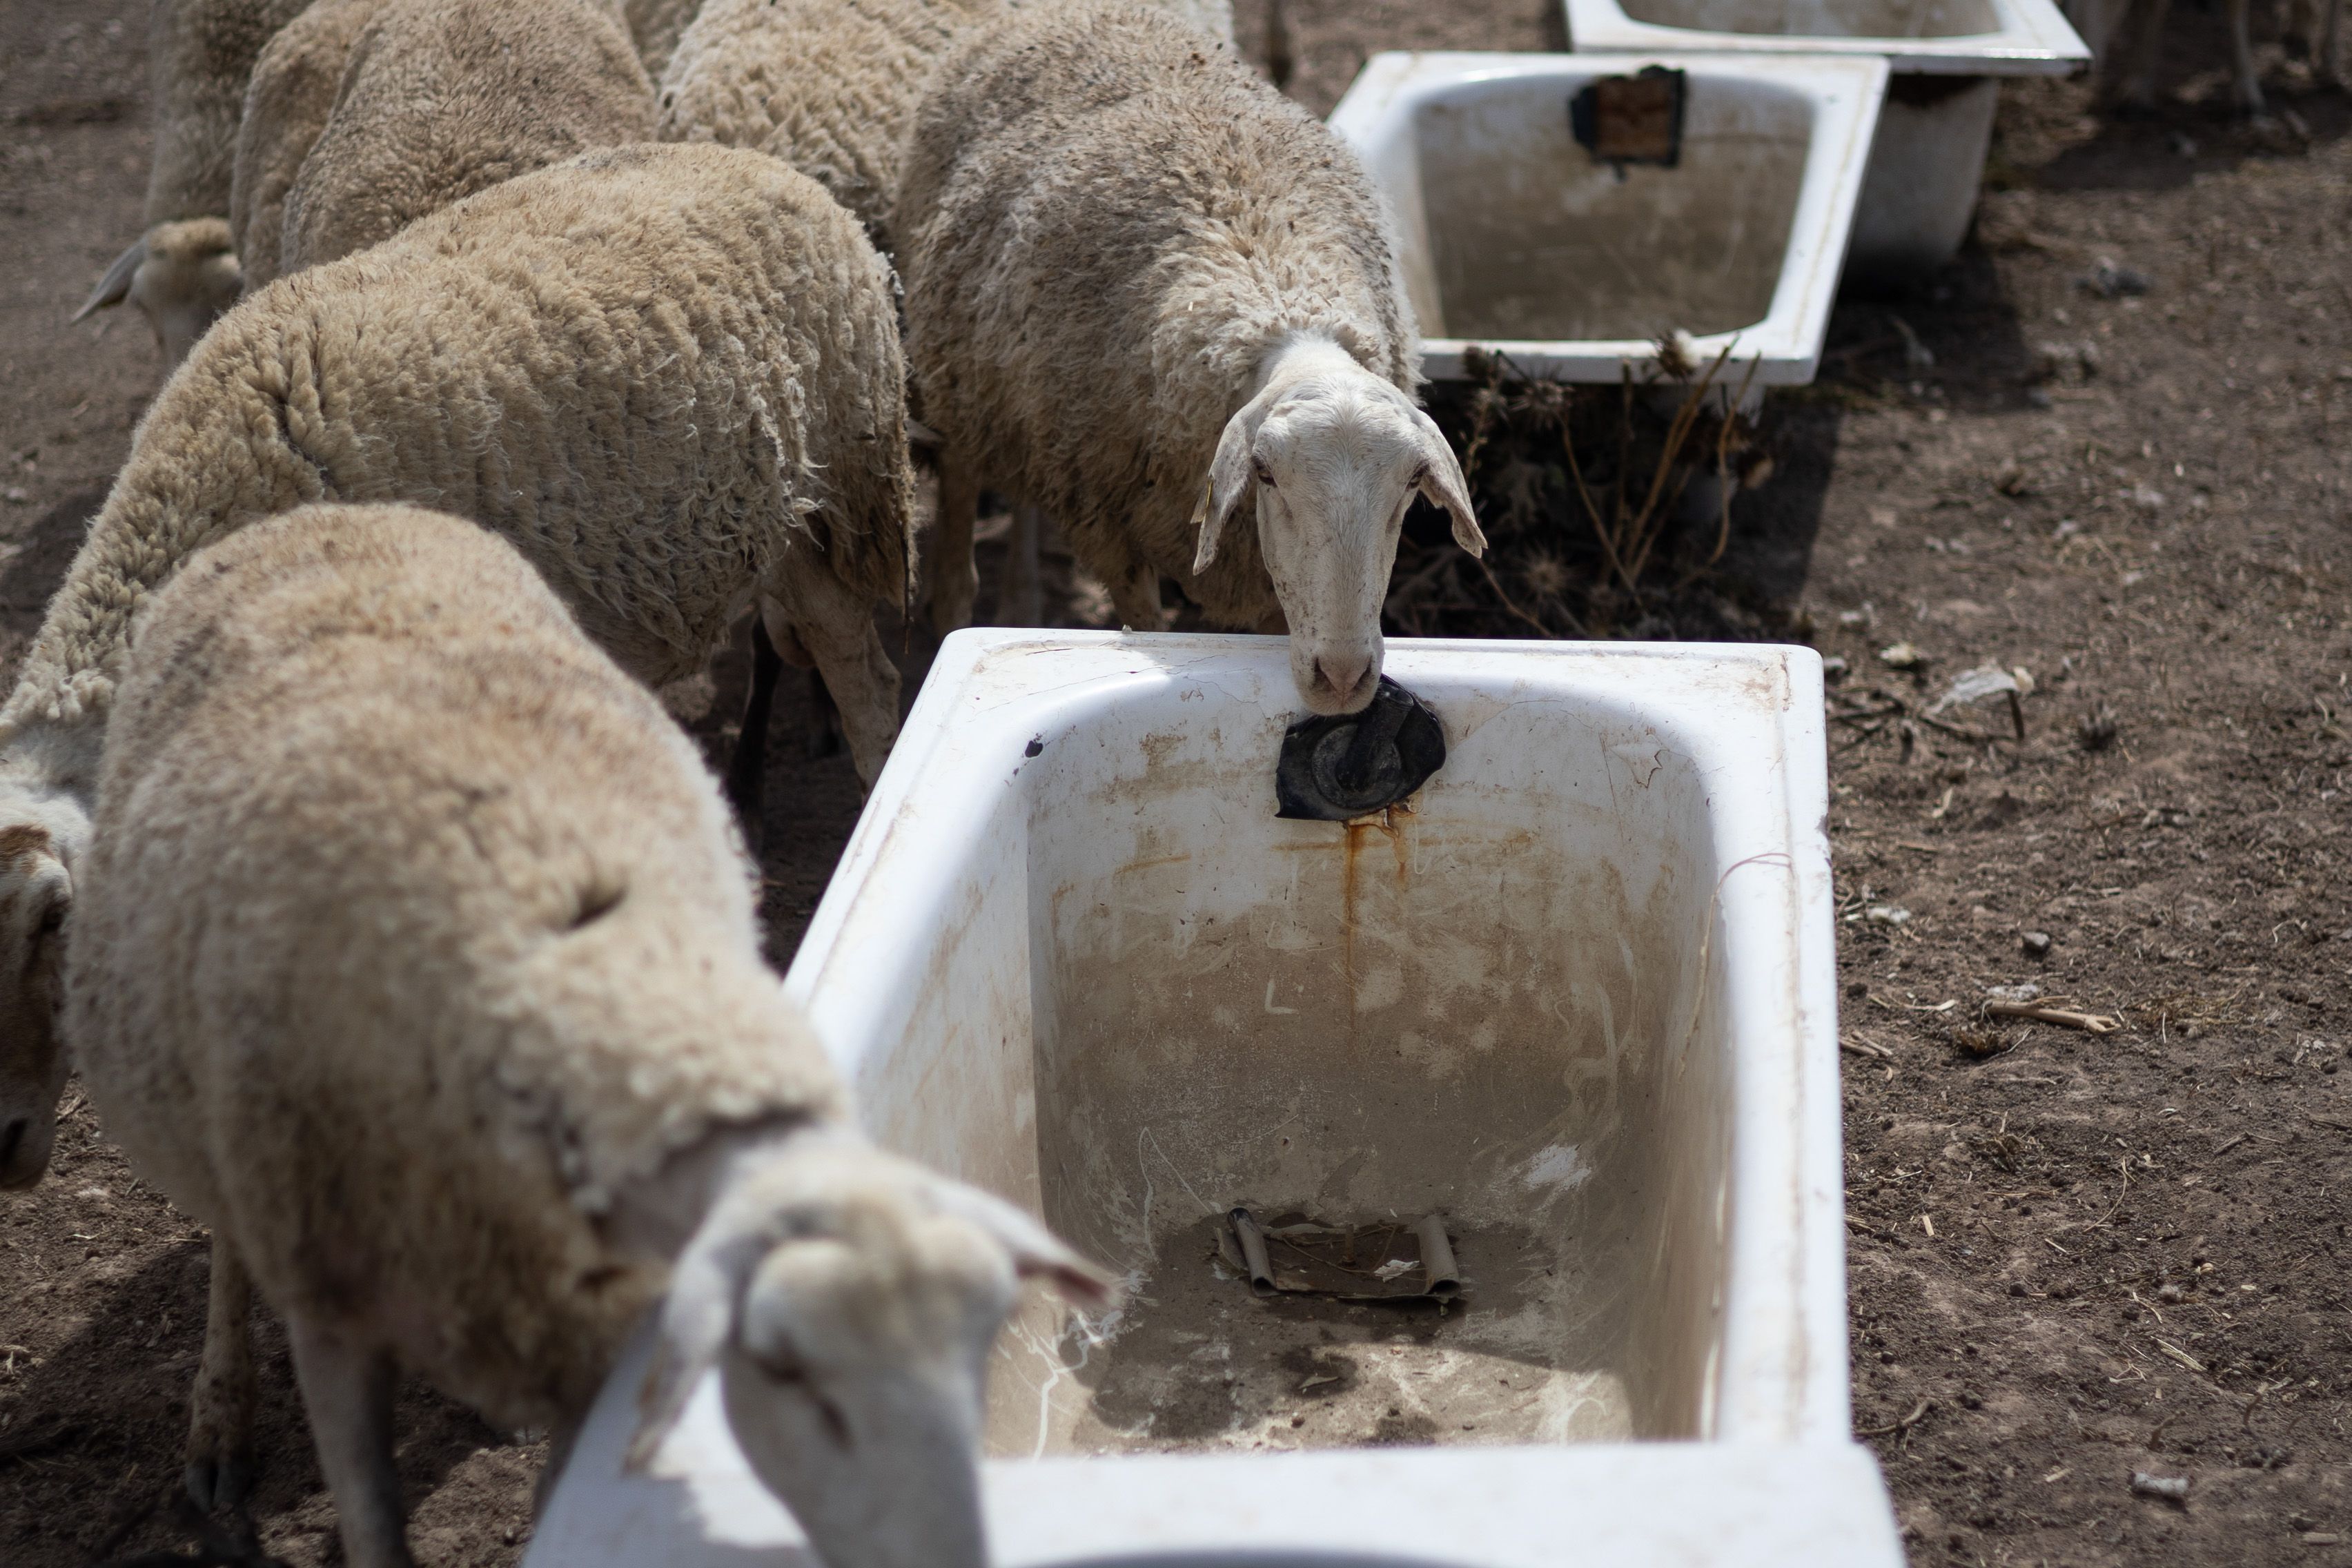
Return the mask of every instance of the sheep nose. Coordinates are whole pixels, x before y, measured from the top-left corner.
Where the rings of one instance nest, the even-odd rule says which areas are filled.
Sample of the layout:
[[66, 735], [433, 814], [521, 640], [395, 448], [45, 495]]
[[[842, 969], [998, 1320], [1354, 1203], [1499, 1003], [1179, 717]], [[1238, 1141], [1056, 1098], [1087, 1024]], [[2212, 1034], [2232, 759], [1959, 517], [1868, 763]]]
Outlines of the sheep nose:
[[1352, 698], [1366, 680], [1371, 667], [1371, 658], [1363, 653], [1340, 656], [1322, 655], [1316, 658], [1314, 668], [1337, 698], [1344, 701]]

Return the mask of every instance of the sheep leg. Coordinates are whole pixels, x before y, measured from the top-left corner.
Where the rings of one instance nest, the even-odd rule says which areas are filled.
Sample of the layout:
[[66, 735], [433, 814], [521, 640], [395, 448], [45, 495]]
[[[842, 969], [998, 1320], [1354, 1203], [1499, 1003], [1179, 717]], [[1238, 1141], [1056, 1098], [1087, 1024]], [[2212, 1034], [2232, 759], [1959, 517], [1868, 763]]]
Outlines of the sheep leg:
[[2155, 82], [2170, 0], [2144, 0], [2137, 5], [2139, 28], [2131, 48], [2130, 61], [2118, 95], [2120, 104], [2135, 110], [2152, 110], [2155, 106]]
[[898, 735], [900, 676], [885, 650], [867, 603], [840, 583], [822, 562], [796, 556], [797, 568], [775, 595], [839, 710], [842, 728], [861, 781], [870, 789]]
[[1123, 629], [1157, 632], [1162, 629], [1159, 574], [1149, 565], [1130, 568], [1108, 584], [1114, 609]]
[[243, 1503], [252, 1479], [251, 1438], [258, 1392], [250, 1344], [251, 1283], [238, 1253], [225, 1235], [215, 1231], [212, 1243], [207, 1321], [197, 1380], [192, 1395], [189, 1437], [183, 1485], [201, 1511], [234, 1508]]
[[2234, 91], [2239, 109], [2251, 117], [2263, 117], [2266, 109], [2252, 54], [2248, 23], [2249, 0], [2227, 0], [2226, 11], [2229, 26], [2231, 58]]
[[980, 492], [974, 467], [943, 451], [940, 462], [936, 546], [931, 552], [933, 573], [929, 592], [930, 618], [934, 636], [940, 637], [971, 625], [978, 575], [973, 552], [973, 534]]
[[1045, 519], [1041, 510], [1030, 502], [1016, 504], [1007, 542], [1007, 553], [995, 620], [999, 626], [1033, 626], [1043, 624], [1042, 542]]
[[814, 658], [806, 649], [782, 607], [772, 599], [763, 599], [761, 612], [769, 637], [785, 666], [808, 672], [807, 689], [812, 718], [803, 741], [804, 755], [813, 762], [838, 754], [842, 746], [838, 709], [816, 668]]
[[347, 1568], [415, 1568], [404, 1539], [404, 1511], [394, 1451], [392, 1419], [396, 1371], [392, 1358], [380, 1344], [357, 1341], [301, 1318], [289, 1318], [288, 1327], [297, 1377], [310, 1423], [323, 1473], [335, 1501]]
[[751, 683], [739, 737], [728, 773], [726, 791], [742, 826], [747, 843], [756, 857], [763, 842], [764, 771], [768, 731], [773, 699], [784, 663], [766, 628], [763, 616], [754, 615], [751, 630], [752, 668]]
[[804, 741], [804, 753], [810, 761], [822, 760], [838, 754], [843, 745], [840, 711], [820, 672], [812, 664], [808, 669], [807, 689], [812, 718]]

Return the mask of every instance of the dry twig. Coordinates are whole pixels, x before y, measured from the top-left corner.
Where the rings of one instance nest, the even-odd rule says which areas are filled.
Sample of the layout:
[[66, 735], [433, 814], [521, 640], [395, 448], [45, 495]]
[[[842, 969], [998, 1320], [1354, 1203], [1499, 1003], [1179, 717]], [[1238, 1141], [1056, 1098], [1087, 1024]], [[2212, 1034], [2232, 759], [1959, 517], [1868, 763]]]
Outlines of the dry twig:
[[1889, 1425], [1867, 1429], [1858, 1429], [1856, 1436], [1864, 1437], [1888, 1435], [1907, 1430], [1924, 1417], [1933, 1406], [1932, 1399], [1922, 1397], [1906, 1415]]
[[2018, 1018], [2082, 1029], [2098, 1035], [2111, 1034], [2123, 1028], [2122, 1021], [2115, 1016], [2091, 1014], [2040, 1004], [1990, 1001], [1983, 1005], [1988, 1016]]

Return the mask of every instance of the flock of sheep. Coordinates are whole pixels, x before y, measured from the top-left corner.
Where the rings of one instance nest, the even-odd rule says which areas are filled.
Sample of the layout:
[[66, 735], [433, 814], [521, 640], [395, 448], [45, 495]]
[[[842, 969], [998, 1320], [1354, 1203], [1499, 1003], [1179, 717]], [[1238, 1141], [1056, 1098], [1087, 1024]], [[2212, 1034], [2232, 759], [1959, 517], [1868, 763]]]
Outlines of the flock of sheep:
[[[974, 1458], [984, 1355], [1024, 1277], [1098, 1303], [1111, 1284], [1015, 1208], [864, 1142], [821, 1049], [764, 966], [742, 830], [757, 831], [761, 721], [746, 722], [730, 804], [648, 687], [695, 672], [755, 604], [761, 652], [753, 715], [788, 658], [818, 670], [868, 784], [895, 740], [899, 682], [873, 616], [922, 592], [942, 632], [971, 616], [972, 515], [984, 485], [1060, 523], [1129, 626], [1156, 630], [1167, 576], [1222, 624], [1286, 631], [1305, 705], [1344, 713], [1370, 700], [1381, 659], [1378, 614], [1404, 511], [1417, 495], [1445, 510], [1465, 549], [1483, 547], [1455, 457], [1413, 399], [1418, 350], [1381, 202], [1344, 144], [1238, 63], [1223, 0], [158, 0], [159, 136], [142, 234], [87, 307], [134, 304], [173, 364], [0, 710], [0, 1187], [40, 1179], [69, 1055], [110, 1131], [147, 1177], [214, 1231], [210, 1317], [192, 1412], [187, 1485], [205, 1507], [236, 1504], [250, 1479], [252, 1293], [280, 1313], [353, 1568], [409, 1563], [389, 1426], [394, 1369], [404, 1364], [510, 1427], [571, 1432], [637, 1319], [659, 1313], [640, 1459], [713, 1367], [744, 1451], [835, 1568], [975, 1568], [983, 1562]], [[928, 574], [919, 574], [913, 434], [935, 453], [940, 498]]]

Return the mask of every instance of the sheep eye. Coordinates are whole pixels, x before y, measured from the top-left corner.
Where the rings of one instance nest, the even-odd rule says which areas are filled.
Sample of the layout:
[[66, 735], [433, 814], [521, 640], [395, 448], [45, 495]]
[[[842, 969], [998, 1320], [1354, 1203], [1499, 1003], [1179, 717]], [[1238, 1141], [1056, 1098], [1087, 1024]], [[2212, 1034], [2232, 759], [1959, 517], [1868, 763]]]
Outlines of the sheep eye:
[[751, 1359], [769, 1378], [780, 1384], [797, 1385], [803, 1384], [807, 1380], [805, 1363], [787, 1347], [751, 1352]]
[[1261, 461], [1254, 461], [1253, 468], [1256, 480], [1270, 489], [1276, 488], [1276, 481], [1265, 465]]
[[831, 1401], [819, 1396], [813, 1396], [820, 1417], [836, 1446], [845, 1451], [853, 1449], [855, 1446], [850, 1427], [841, 1409]]
[[1424, 462], [1416, 468], [1409, 480], [1408, 489], [1418, 489], [1428, 480], [1430, 474], [1430, 466]]

